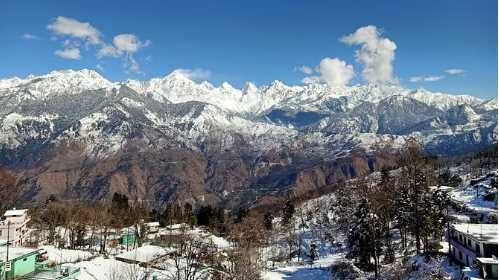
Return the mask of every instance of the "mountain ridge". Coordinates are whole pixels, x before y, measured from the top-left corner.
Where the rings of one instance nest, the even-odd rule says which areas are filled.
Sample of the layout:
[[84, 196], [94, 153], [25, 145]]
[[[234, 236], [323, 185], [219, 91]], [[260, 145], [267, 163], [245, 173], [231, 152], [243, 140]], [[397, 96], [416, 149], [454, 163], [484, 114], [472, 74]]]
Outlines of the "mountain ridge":
[[279, 81], [259, 87], [249, 83], [239, 90], [226, 83], [218, 87], [206, 82], [194, 82], [181, 71], [145, 82], [129, 81], [113, 83], [91, 70], [68, 70], [20, 79], [0, 80], [0, 165], [17, 175], [23, 201], [37, 200], [52, 194], [74, 198], [99, 199], [116, 190], [141, 199], [149, 199], [159, 202], [181, 197], [194, 203], [242, 203], [288, 191], [305, 191], [324, 188], [340, 180], [375, 170], [389, 163], [374, 154], [378, 144], [390, 144], [395, 150], [403, 145], [405, 140], [412, 137], [419, 139], [431, 154], [440, 155], [462, 153], [497, 144], [497, 99], [486, 101], [472, 96], [456, 96], [405, 89], [394, 85], [365, 85], [331, 88], [323, 84], [289, 86]]

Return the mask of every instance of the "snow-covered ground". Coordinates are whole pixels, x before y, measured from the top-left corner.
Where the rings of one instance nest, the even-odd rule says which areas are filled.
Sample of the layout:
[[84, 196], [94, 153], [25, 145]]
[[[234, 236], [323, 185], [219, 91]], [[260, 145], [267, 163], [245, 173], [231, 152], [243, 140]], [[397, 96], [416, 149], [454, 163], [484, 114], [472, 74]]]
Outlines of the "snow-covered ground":
[[[480, 177], [473, 180], [469, 179], [465, 180], [462, 186], [450, 191], [449, 195], [452, 200], [462, 205], [473, 212], [486, 214], [489, 215], [497, 215], [498, 211], [497, 204], [497, 187], [492, 184], [493, 180], [497, 181], [497, 172], [494, 171], [485, 176]], [[486, 201], [485, 196], [495, 193], [495, 199]]]
[[184, 234], [189, 235], [193, 237], [205, 239], [203, 240], [210, 242], [214, 245], [219, 249], [226, 249], [230, 247], [230, 243], [225, 239], [221, 237], [215, 235], [208, 231], [198, 227], [191, 228], [188, 224], [175, 224], [170, 226], [159, 229], [157, 233], [151, 234], [148, 235], [148, 239], [154, 239], [159, 237], [162, 235], [175, 235]]
[[339, 253], [337, 254], [333, 254], [319, 259], [312, 264], [298, 264], [286, 266], [279, 268], [267, 271], [265, 271], [262, 275], [263, 280], [289, 280], [308, 279], [327, 280], [331, 279], [331, 272], [329, 268], [332, 265], [345, 258], [343, 253]]
[[53, 246], [42, 246], [40, 249], [46, 250], [49, 262], [52, 262], [57, 264], [72, 263], [92, 258], [94, 255], [87, 251], [78, 250], [62, 249], [58, 249]]
[[[83, 261], [75, 264], [75, 267], [79, 267], [81, 270], [81, 275], [79, 276], [79, 280], [107, 280], [130, 279], [142, 279], [138, 277], [144, 274], [145, 270], [137, 265], [125, 263], [111, 258], [107, 259], [103, 257], [98, 257], [94, 259], [89, 261]], [[136, 278], [132, 278], [133, 276], [137, 276]]]

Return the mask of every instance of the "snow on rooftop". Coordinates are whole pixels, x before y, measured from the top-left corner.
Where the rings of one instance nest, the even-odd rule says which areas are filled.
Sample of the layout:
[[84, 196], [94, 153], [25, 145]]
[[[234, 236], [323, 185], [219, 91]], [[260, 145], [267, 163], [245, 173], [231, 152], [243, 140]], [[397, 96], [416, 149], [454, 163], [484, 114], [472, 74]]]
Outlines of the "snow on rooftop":
[[4, 214], [5, 217], [16, 216], [20, 216], [26, 214], [28, 211], [28, 209], [13, 209], [11, 210], [7, 210]]
[[453, 225], [453, 228], [458, 231], [466, 234], [481, 242], [488, 243], [493, 243], [497, 244], [498, 240], [498, 224], [476, 224], [462, 223]]
[[94, 255], [92, 253], [85, 251], [79, 250], [63, 249], [59, 249], [50, 245], [42, 246], [41, 249], [47, 251], [48, 261], [54, 262], [58, 264], [63, 263], [70, 263], [88, 259]]
[[135, 249], [131, 251], [126, 252], [116, 256], [116, 259], [120, 260], [120, 259], [124, 260], [137, 262], [142, 263], [147, 263], [153, 261], [170, 253], [174, 250], [162, 247], [150, 245], [146, 245]]
[[483, 264], [498, 264], [498, 260], [495, 258], [477, 258], [478, 261]]
[[[9, 260], [15, 259], [35, 252], [39, 251], [38, 249], [19, 247], [9, 247], [8, 250], [9, 256]], [[7, 247], [5, 246], [1, 246], [0, 249], [0, 261], [5, 261], [7, 256]]]

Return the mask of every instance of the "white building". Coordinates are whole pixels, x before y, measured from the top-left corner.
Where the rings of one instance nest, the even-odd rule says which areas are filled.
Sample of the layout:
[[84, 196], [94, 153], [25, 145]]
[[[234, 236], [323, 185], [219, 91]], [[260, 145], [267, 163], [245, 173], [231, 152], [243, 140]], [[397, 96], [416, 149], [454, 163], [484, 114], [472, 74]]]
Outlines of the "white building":
[[14, 208], [5, 212], [0, 223], [0, 240], [9, 240], [12, 246], [21, 246], [25, 243], [28, 238], [28, 229], [27, 225], [30, 220], [27, 209], [20, 209], [18, 210]]
[[159, 231], [160, 223], [158, 222], [149, 222], [144, 224], [146, 227], [148, 233], [157, 233]]
[[473, 224], [463, 223], [452, 225], [448, 233], [449, 244], [450, 253], [452, 258], [467, 267], [476, 267], [480, 268], [480, 273], [482, 278], [488, 279], [494, 275], [497, 280], [498, 229], [498, 224]]

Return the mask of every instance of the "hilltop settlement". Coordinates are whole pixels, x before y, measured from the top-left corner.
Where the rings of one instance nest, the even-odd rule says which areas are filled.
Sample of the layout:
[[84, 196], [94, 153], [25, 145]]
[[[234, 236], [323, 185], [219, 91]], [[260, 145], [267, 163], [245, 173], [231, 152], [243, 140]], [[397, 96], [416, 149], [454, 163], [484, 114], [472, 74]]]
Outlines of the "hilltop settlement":
[[133, 200], [120, 193], [114, 193], [109, 199], [96, 202], [82, 201], [67, 201], [51, 195], [42, 203], [28, 204], [26, 208], [18, 209], [12, 205], [4, 212], [0, 224], [0, 279], [79, 279], [84, 280], [107, 279], [253, 279], [467, 279], [497, 279], [497, 213], [497, 153], [495, 149], [455, 157], [433, 158], [425, 155], [415, 143], [408, 143], [394, 166], [336, 184], [328, 191], [289, 196], [280, 201], [273, 201], [261, 206], [230, 210], [208, 205], [173, 202], [156, 209], [144, 201]]

